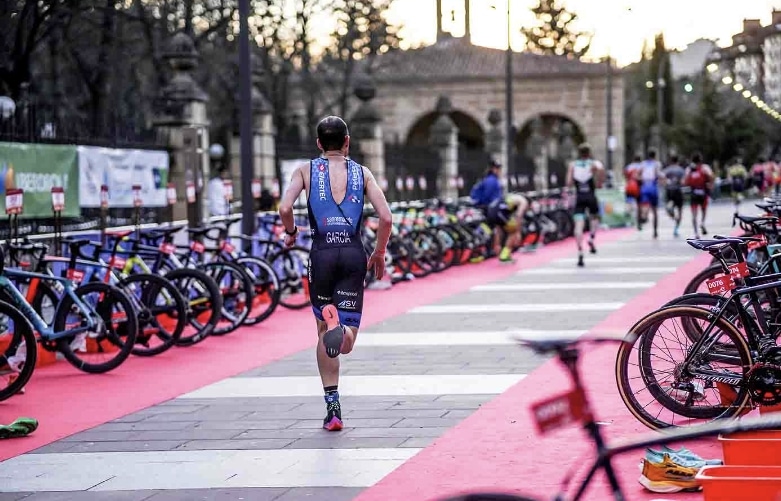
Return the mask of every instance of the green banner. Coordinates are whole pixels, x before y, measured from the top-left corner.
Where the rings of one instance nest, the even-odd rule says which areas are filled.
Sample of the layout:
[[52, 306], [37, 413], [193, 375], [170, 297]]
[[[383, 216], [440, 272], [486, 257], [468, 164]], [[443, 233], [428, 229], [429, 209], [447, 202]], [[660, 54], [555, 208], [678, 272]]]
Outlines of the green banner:
[[53, 217], [51, 187], [63, 187], [65, 196], [65, 207], [62, 213], [62, 217], [76, 217], [80, 216], [79, 193], [79, 185], [77, 165], [77, 150], [75, 146], [14, 143], [0, 142], [0, 217], [5, 215], [5, 195], [7, 189], [24, 189], [22, 218], [40, 218]]
[[617, 228], [629, 226], [632, 220], [626, 212], [626, 197], [622, 189], [598, 189], [596, 192], [600, 205], [602, 219], [602, 223], [611, 228]]

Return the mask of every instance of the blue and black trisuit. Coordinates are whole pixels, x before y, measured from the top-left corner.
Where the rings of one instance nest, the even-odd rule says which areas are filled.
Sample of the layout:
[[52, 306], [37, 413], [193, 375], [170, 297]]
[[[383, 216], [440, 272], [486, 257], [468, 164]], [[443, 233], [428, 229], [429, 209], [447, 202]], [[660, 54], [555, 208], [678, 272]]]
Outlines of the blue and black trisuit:
[[328, 304], [333, 304], [338, 310], [340, 324], [357, 329], [360, 325], [363, 303], [364, 281], [366, 276], [368, 258], [361, 239], [361, 233], [365, 191], [364, 175], [362, 166], [346, 158], [347, 178], [347, 188], [344, 199], [338, 205], [334, 199], [331, 190], [328, 159], [318, 158], [310, 161], [310, 186], [307, 205], [312, 241], [308, 274], [309, 278], [311, 303], [315, 317], [324, 322], [321, 309]]

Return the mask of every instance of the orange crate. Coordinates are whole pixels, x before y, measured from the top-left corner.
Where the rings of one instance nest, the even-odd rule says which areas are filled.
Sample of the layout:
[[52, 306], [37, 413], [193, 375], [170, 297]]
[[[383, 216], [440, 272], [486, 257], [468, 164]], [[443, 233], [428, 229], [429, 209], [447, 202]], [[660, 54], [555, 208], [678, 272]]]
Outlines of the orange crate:
[[760, 406], [759, 408], [761, 416], [762, 415], [775, 413], [773, 412], [781, 412], [781, 405], [776, 405], [772, 406]]
[[781, 467], [781, 430], [763, 430], [761, 431], [742, 432], [724, 436], [720, 435], [718, 439], [722, 446], [725, 465], [734, 466], [774, 466]]
[[703, 501], [735, 501], [740, 500], [763, 501], [777, 501], [781, 493], [781, 467], [763, 466], [704, 466], [696, 476], [697, 481], [703, 486]]
[[[40, 344], [37, 344], [37, 354], [35, 367], [37, 367], [54, 364], [57, 360], [56, 353], [45, 350]], [[4, 353], [10, 343], [12, 336], [10, 332], [9, 335], [0, 336], [0, 353]]]
[[[732, 405], [735, 400], [737, 396], [737, 392], [730, 386], [724, 383], [716, 382], [716, 386], [719, 393], [720, 398], [722, 405], [727, 406]], [[748, 413], [753, 409], [750, 403], [740, 411], [739, 416], [742, 416]]]
[[[107, 339], [102, 340], [99, 342], [93, 338], [87, 337], [86, 341], [86, 345], [87, 353], [109, 353], [118, 351], [120, 348]], [[99, 351], [99, 345], [101, 349]]]

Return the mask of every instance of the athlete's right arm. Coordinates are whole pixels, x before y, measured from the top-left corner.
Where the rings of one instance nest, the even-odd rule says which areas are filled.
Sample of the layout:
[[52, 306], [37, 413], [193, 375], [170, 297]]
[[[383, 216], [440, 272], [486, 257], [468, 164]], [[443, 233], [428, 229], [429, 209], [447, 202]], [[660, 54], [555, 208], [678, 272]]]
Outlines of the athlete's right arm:
[[290, 183], [279, 205], [279, 214], [287, 234], [286, 242], [291, 239], [294, 243], [297, 230], [293, 213], [293, 207], [296, 201], [299, 197], [304, 188], [304, 180], [301, 168], [300, 167], [293, 172]]

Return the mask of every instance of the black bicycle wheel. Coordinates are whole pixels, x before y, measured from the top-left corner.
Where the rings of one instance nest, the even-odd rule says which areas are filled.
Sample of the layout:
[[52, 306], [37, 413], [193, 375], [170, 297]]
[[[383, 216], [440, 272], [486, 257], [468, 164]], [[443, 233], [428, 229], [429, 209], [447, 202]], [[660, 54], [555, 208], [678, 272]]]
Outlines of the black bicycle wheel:
[[242, 325], [250, 313], [253, 296], [253, 286], [251, 278], [241, 265], [230, 262], [215, 262], [202, 265], [201, 269], [214, 279], [218, 286], [223, 302], [220, 320], [211, 335], [220, 336], [232, 332]]
[[6, 302], [0, 302], [0, 401], [6, 400], [20, 391], [28, 382], [34, 371], [37, 358], [37, 344], [32, 325], [18, 309]]
[[180, 337], [187, 323], [187, 309], [185, 301], [178, 289], [168, 280], [160, 276], [149, 274], [136, 274], [123, 279], [118, 285], [132, 300], [137, 311], [138, 325], [138, 331], [132, 353], [141, 356], [153, 356], [164, 352], [174, 345]]
[[[619, 348], [615, 367], [618, 390], [626, 406], [639, 421], [653, 429], [692, 425], [701, 421], [733, 417], [739, 413], [750, 399], [747, 390], [742, 386], [727, 399], [725, 395], [731, 388], [721, 383], [713, 383], [697, 377], [697, 371], [683, 374], [678, 367], [688, 355], [693, 343], [674, 322], [677, 318], [682, 324], [696, 322], [708, 324], [713, 321], [713, 313], [700, 308], [688, 306], [673, 306], [656, 311], [640, 320], [630, 331], [632, 335]], [[752, 355], [741, 333], [725, 319], [720, 319], [711, 334], [716, 342], [710, 349], [700, 354], [698, 370], [706, 369], [718, 372], [726, 378], [744, 378], [752, 363]], [[729, 353], [720, 350], [719, 345], [730, 345]], [[641, 395], [648, 395], [647, 402]]]
[[187, 323], [182, 334], [175, 343], [178, 346], [191, 346], [201, 341], [209, 336], [218, 324], [222, 314], [223, 299], [216, 281], [205, 272], [197, 269], [183, 268], [170, 271], [164, 275], [179, 291], [185, 299], [187, 319]]
[[[133, 303], [121, 289], [104, 283], [95, 282], [82, 285], [74, 291], [81, 301], [98, 316], [98, 324], [94, 329], [77, 335], [64, 337], [57, 339], [57, 348], [70, 363], [80, 370], [90, 373], [103, 373], [114, 369], [127, 359], [134, 345], [138, 329], [138, 324]], [[53, 325], [54, 333], [61, 332], [86, 324], [88, 312], [82, 312], [74, 303], [70, 296], [65, 295], [58, 306]]]
[[279, 278], [280, 295], [279, 304], [286, 308], [295, 310], [305, 308], [311, 305], [308, 290], [308, 276], [309, 250], [302, 247], [295, 246], [273, 254], [268, 261]]
[[269, 317], [276, 309], [280, 301], [280, 295], [281, 291], [278, 277], [271, 265], [267, 262], [261, 259], [247, 256], [236, 259], [236, 263], [244, 267], [252, 280], [253, 288], [253, 296], [251, 304], [250, 312], [242, 324], [246, 325], [256, 325]]
[[50, 327], [53, 323], [57, 306], [60, 301], [59, 295], [56, 293], [48, 283], [42, 281], [37, 284], [35, 294], [31, 303], [33, 308]]

